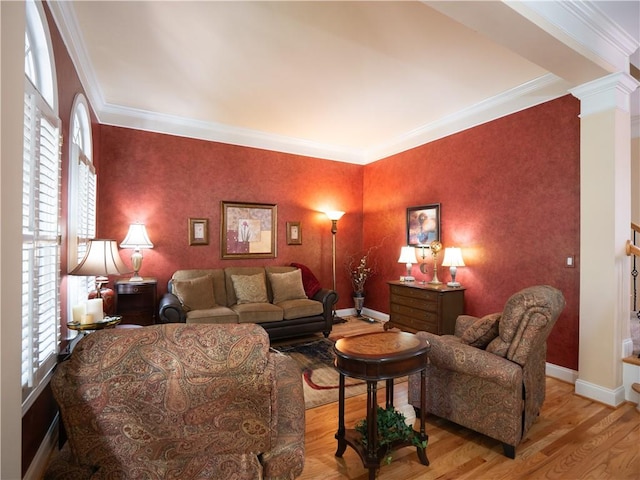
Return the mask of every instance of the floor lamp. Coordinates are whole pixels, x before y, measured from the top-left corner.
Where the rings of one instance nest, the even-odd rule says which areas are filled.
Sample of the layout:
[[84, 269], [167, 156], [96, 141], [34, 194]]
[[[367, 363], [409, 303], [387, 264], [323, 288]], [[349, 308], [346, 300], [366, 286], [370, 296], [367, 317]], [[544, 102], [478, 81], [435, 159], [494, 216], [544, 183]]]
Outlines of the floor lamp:
[[[336, 243], [337, 223], [339, 219], [343, 216], [345, 212], [341, 211], [327, 211], [325, 213], [332, 222], [332, 229], [331, 227], [332, 239], [332, 284], [333, 290], [337, 292], [336, 285]], [[333, 319], [335, 323], [337, 317], [334, 303], [333, 310]]]

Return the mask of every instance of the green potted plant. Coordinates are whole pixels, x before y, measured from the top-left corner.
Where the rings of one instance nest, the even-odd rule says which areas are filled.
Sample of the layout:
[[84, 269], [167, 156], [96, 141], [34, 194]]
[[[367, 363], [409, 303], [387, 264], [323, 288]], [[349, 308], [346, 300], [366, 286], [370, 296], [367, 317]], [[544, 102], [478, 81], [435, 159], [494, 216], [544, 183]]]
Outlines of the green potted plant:
[[[427, 440], [421, 440], [419, 434], [413, 430], [411, 426], [407, 425], [405, 416], [400, 412], [391, 407], [387, 409], [377, 406], [377, 432], [378, 436], [377, 440], [376, 449], [379, 453], [379, 457], [384, 458], [385, 463], [388, 464], [392, 462], [392, 450], [395, 445], [406, 444], [410, 444], [419, 448], [427, 448]], [[355, 430], [362, 435], [360, 441], [364, 448], [367, 448], [369, 439], [367, 437], [367, 420], [363, 419], [355, 425]]]

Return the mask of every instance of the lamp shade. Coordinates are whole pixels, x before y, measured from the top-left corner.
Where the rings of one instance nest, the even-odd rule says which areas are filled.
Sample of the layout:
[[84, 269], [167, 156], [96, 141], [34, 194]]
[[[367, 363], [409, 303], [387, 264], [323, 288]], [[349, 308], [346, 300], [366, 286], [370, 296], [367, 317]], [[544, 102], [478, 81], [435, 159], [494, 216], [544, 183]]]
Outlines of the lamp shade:
[[120, 245], [121, 248], [132, 248], [136, 249], [147, 248], [149, 249], [154, 247], [147, 233], [145, 225], [140, 223], [133, 223], [135, 224], [130, 224], [128, 232], [125, 238]]
[[452, 267], [461, 267], [465, 266], [462, 256], [460, 248], [454, 247], [449, 247], [445, 249], [444, 259], [441, 266]]
[[326, 211], [325, 213], [330, 220], [335, 221], [339, 220], [345, 213], [346, 212], [340, 211]]
[[418, 263], [414, 247], [410, 246], [402, 246], [400, 256], [397, 263], [412, 264]]
[[94, 239], [89, 241], [88, 249], [85, 256], [82, 260], [69, 274], [80, 276], [102, 276], [123, 274], [129, 271], [119, 255], [118, 250], [117, 241], [109, 239]]

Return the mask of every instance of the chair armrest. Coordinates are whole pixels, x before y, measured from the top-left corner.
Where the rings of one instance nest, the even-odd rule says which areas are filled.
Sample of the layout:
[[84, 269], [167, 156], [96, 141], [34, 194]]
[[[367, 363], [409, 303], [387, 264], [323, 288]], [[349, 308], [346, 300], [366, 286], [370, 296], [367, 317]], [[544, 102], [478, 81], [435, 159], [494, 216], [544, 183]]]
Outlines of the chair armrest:
[[511, 388], [514, 384], [523, 382], [522, 368], [517, 364], [497, 355], [461, 342], [457, 337], [449, 336], [440, 336], [425, 332], [419, 332], [417, 335], [428, 340], [431, 346], [429, 354], [429, 362], [439, 368], [485, 379], [504, 387]]
[[275, 363], [276, 381], [274, 392], [276, 392], [275, 403], [272, 408], [274, 415], [277, 415], [275, 439], [270, 450], [262, 454], [262, 460], [265, 478], [295, 478], [301, 474], [304, 466], [305, 452], [305, 404], [301, 370], [298, 364], [290, 356], [279, 353], [269, 353]]
[[186, 314], [178, 298], [173, 293], [165, 293], [161, 299], [159, 305], [159, 323], [186, 323]]

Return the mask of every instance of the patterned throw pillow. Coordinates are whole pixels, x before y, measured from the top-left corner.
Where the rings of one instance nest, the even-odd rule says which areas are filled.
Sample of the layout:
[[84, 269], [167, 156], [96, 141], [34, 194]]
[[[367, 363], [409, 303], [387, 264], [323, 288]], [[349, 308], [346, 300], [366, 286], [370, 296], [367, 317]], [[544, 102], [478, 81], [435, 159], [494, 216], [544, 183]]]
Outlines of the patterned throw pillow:
[[498, 336], [499, 330], [499, 321], [501, 317], [501, 313], [494, 313], [478, 319], [464, 331], [461, 338], [462, 342], [474, 347], [485, 349], [490, 342]]
[[193, 310], [198, 310], [212, 308], [216, 306], [212, 278], [209, 274], [205, 276], [187, 280], [172, 280], [172, 291], [179, 299], [184, 309], [188, 311]]
[[269, 273], [269, 278], [273, 294], [273, 303], [277, 304], [287, 300], [302, 299], [308, 298], [306, 294], [303, 286], [301, 270], [297, 269], [290, 272], [282, 273]]
[[268, 302], [266, 286], [264, 274], [261, 273], [253, 275], [231, 275], [232, 282], [237, 299], [237, 304], [256, 303], [264, 303]]

